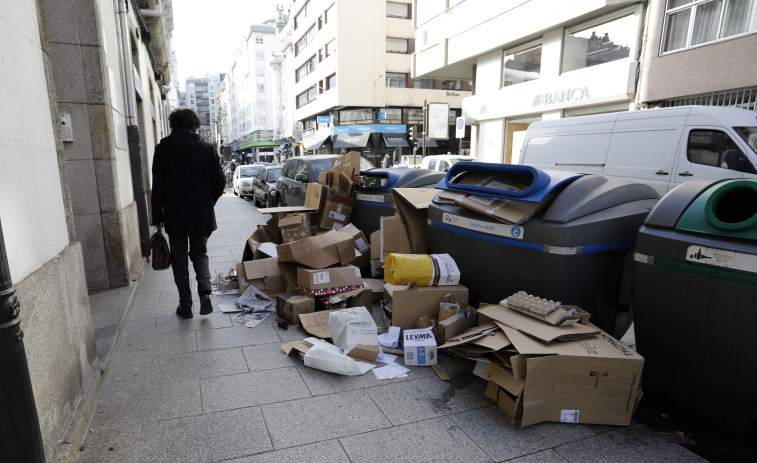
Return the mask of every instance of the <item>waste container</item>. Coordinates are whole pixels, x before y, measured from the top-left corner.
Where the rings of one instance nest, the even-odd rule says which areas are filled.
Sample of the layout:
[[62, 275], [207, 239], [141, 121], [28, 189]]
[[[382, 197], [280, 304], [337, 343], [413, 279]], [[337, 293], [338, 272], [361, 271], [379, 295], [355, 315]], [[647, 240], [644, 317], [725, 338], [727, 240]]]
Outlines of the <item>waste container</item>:
[[757, 362], [753, 359], [757, 348], [757, 335], [751, 331], [757, 327], [757, 179], [689, 181], [670, 191], [653, 210], [639, 231], [633, 266], [632, 298], [637, 349], [646, 359], [642, 380], [645, 393], [661, 405], [703, 424], [739, 437], [757, 429]]
[[359, 202], [352, 211], [351, 222], [367, 236], [380, 228], [380, 217], [394, 215], [394, 202], [391, 192], [391, 188], [433, 188], [444, 177], [445, 173], [426, 169], [404, 168], [379, 168], [361, 172], [365, 185], [356, 187], [356, 198]]
[[[560, 171], [542, 171], [529, 166], [476, 163], [456, 163], [436, 188], [468, 195], [480, 195], [482, 202], [496, 206], [498, 198], [508, 200], [507, 206], [517, 211], [521, 208], [526, 219], [520, 225], [508, 224], [458, 204], [441, 204], [439, 194], [430, 205], [428, 215], [430, 253], [450, 253], [461, 271], [461, 283], [469, 288], [472, 302], [496, 303], [519, 291], [577, 306], [591, 313], [592, 322], [615, 337], [621, 336], [630, 325], [630, 286], [621, 287], [629, 271], [636, 232], [660, 196], [652, 187], [602, 175], [586, 175]], [[487, 181], [489, 186], [479, 185]]]

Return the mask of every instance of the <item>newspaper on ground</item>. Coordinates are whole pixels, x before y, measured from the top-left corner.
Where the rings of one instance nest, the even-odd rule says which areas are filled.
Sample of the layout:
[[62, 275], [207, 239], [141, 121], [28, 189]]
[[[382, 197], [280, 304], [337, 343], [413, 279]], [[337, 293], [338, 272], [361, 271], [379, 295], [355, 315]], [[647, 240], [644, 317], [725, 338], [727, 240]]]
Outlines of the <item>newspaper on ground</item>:
[[234, 301], [244, 312], [260, 312], [264, 311], [275, 312], [276, 300], [266, 295], [251, 284], [240, 297]]
[[262, 322], [269, 314], [255, 313], [240, 313], [231, 319], [233, 321], [242, 325], [249, 328], [253, 328]]

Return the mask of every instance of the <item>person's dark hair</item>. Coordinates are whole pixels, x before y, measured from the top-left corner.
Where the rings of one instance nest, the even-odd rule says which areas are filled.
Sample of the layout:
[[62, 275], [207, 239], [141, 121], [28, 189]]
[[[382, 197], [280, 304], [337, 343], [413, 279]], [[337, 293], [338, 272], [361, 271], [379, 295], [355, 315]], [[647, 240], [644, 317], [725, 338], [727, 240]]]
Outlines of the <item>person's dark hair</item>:
[[197, 130], [201, 124], [200, 118], [194, 110], [186, 108], [181, 109], [177, 109], [171, 112], [169, 116], [169, 124], [172, 131], [183, 129]]

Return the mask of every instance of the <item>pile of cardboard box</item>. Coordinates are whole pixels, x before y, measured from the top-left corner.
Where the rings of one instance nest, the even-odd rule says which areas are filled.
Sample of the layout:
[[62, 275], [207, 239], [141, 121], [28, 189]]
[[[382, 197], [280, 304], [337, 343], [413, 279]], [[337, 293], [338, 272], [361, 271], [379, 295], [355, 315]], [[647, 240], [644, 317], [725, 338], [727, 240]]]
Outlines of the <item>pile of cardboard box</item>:
[[[383, 278], [385, 263], [400, 260], [391, 254], [428, 254], [427, 207], [440, 191], [435, 189], [392, 189], [396, 215], [380, 218], [380, 228], [368, 238], [350, 222], [350, 214], [357, 203], [353, 197], [355, 185], [360, 185], [359, 153], [353, 152], [335, 160], [332, 171], [321, 171], [318, 184], [308, 184], [306, 206], [262, 209], [263, 213], [272, 213], [272, 218], [249, 237], [237, 270], [241, 292], [250, 284], [277, 300], [276, 314], [281, 323], [297, 324], [312, 337], [285, 344], [284, 351], [305, 357], [310, 349], [327, 350], [322, 341], [333, 337], [328, 325], [333, 311], [362, 307], [370, 311], [376, 301], [386, 329], [404, 343], [402, 350], [383, 349], [404, 355], [405, 365], [436, 365], [439, 353], [455, 354], [475, 362], [474, 373], [488, 381], [486, 396], [496, 402], [514, 425], [524, 426], [542, 421], [548, 421], [628, 425], [641, 393], [639, 386], [644, 358], [589, 323], [588, 315], [577, 307], [561, 306], [559, 310], [528, 309], [514, 302], [511, 308], [504, 304], [468, 307], [468, 288], [449, 278], [446, 285], [417, 286], [388, 284]], [[466, 202], [465, 196], [447, 195], [436, 200]], [[356, 360], [366, 361], [366, 353], [356, 350]], [[390, 281], [406, 281], [393, 275]], [[438, 279], [430, 279], [428, 284], [439, 283]], [[371, 348], [368, 357], [377, 358]]]

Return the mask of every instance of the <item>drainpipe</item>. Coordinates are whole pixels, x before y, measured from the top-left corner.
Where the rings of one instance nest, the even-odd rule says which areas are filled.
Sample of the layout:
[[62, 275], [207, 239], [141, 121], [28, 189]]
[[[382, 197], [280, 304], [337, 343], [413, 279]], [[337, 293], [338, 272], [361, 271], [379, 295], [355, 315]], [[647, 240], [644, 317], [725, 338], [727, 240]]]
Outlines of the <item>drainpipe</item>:
[[20, 326], [20, 304], [16, 296], [10, 273], [2, 230], [0, 222], [0, 373], [0, 427], [0, 455], [4, 461], [33, 462], [44, 462], [45, 458], [37, 411], [23, 342], [23, 333]]
[[146, 193], [143, 178], [139, 128], [136, 122], [136, 114], [134, 100], [133, 65], [131, 59], [130, 34], [127, 24], [127, 13], [126, 0], [118, 0], [118, 12], [121, 37], [121, 44], [124, 63], [124, 78], [126, 85], [127, 119], [127, 131], [132, 182], [138, 217], [138, 224], [142, 256], [150, 257], [150, 248], [148, 244], [149, 236], [149, 223], [147, 214]]

